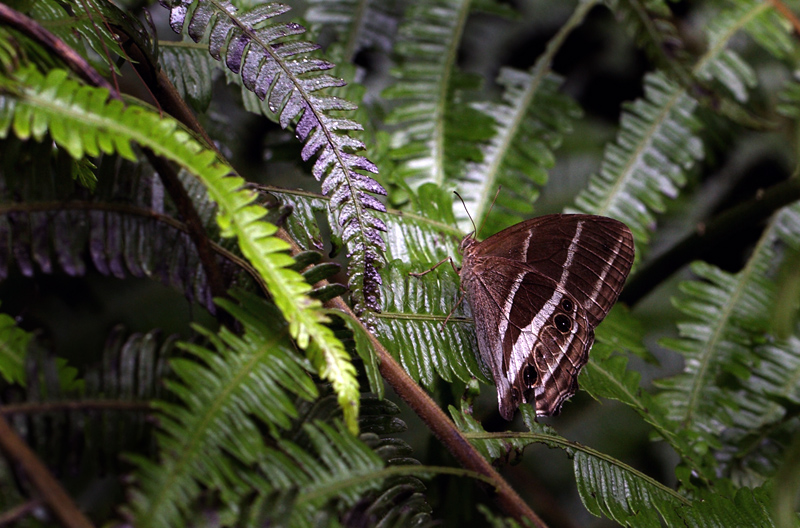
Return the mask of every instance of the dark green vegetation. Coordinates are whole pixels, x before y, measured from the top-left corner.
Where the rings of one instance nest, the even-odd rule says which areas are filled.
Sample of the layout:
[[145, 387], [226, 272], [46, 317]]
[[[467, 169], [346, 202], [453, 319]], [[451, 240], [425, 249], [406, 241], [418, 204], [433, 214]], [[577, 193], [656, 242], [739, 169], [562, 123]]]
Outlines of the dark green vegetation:
[[[800, 88], [794, 75], [799, 55], [797, 3], [774, 1], [529, 1], [513, 5], [485, 0], [254, 2], [163, 0], [164, 5], [96, 0], [18, 0], [0, 4], [0, 443], [0, 521], [16, 519], [20, 525], [251, 526], [517, 526], [525, 516], [535, 526], [794, 526], [800, 467], [800, 342], [796, 315], [800, 291], [800, 188], [796, 177]], [[494, 391], [478, 362], [469, 306], [458, 305], [458, 276], [446, 265], [420, 279], [408, 276], [452, 255], [471, 225], [454, 189], [487, 235], [536, 214], [568, 210], [610, 216], [626, 222], [634, 234], [638, 259], [619, 304], [602, 324], [578, 394], [559, 417], [536, 424], [527, 405], [512, 424], [499, 419]]]

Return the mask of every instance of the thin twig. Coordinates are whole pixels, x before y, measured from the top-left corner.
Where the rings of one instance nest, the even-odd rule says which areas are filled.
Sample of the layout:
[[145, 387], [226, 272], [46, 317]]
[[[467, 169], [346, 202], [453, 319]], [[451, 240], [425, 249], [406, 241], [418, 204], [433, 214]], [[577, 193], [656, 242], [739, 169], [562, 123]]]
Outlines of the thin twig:
[[32, 511], [43, 506], [41, 501], [37, 499], [33, 499], [21, 504], [10, 509], [1, 514], [0, 515], [0, 527], [10, 526], [15, 524], [31, 514]]
[[[503, 510], [522, 524], [527, 519], [537, 528], [546, 528], [546, 524], [531, 509], [508, 483], [477, 450], [423, 388], [410, 377], [374, 335], [355, 315], [340, 296], [326, 303], [326, 306], [337, 309], [347, 314], [363, 328], [379, 358], [379, 369], [382, 376], [393, 389], [426, 424], [431, 431], [460, 463], [462, 467], [476, 472], [490, 479], [496, 485], [494, 499]], [[301, 251], [296, 243], [286, 234], [283, 238], [292, 245], [292, 254]]]
[[800, 20], [790, 8], [783, 2], [779, 0], [768, 0], [769, 3], [773, 5], [774, 9], [778, 12], [792, 24], [796, 36], [800, 36]]
[[94, 526], [90, 521], [78, 508], [71, 498], [38, 457], [14, 430], [9, 424], [4, 417], [0, 416], [0, 449], [4, 452], [8, 459], [19, 466], [41, 496], [42, 501], [59, 520], [62, 526], [69, 528], [90, 528]]

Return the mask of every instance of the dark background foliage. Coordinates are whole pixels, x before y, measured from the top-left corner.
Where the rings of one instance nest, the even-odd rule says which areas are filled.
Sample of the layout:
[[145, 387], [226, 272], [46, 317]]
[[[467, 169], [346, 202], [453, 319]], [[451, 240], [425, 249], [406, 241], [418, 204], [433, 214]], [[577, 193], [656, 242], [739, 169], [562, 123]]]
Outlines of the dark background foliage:
[[[232, 26], [219, 63], [208, 54], [208, 42], [186, 28], [180, 10], [143, 2], [74, 1], [46, 3], [7, 2], [74, 46], [125, 92], [159, 108], [166, 104], [146, 75], [133, 69], [106, 32], [138, 37], [144, 49], [169, 78], [228, 164], [254, 187], [270, 221], [284, 227], [314, 266], [305, 275], [323, 301], [342, 293], [342, 286], [319, 288], [319, 279], [350, 287], [349, 303], [385, 347], [465, 431], [480, 435], [482, 427], [459, 413], [468, 407], [486, 432], [529, 431], [532, 436], [473, 439], [522, 498], [549, 526], [656, 526], [660, 523], [725, 526], [721, 513], [779, 523], [772, 509], [788, 508], [793, 526], [797, 439], [796, 340], [798, 213], [787, 206], [800, 199], [796, 182], [797, 54], [795, 3], [743, 1], [650, 2], [476, 1], [467, 9], [456, 2], [287, 2], [292, 11], [258, 15], [280, 29], [262, 37], [277, 51], [315, 41], [322, 50], [297, 52], [311, 65], [271, 76], [232, 66], [235, 46], [255, 43]], [[24, 362], [25, 386], [1, 367], [0, 410], [95, 523], [253, 525], [277, 520], [296, 525], [406, 525], [479, 526], [513, 513], [495, 505], [473, 474], [417, 471], [376, 476], [383, 466], [463, 466], [390, 384], [382, 401], [367, 392], [383, 390], [373, 366], [376, 348], [351, 321], [335, 318], [328, 326], [354, 359], [361, 394], [360, 441], [351, 440], [339, 410], [346, 390], [301, 351], [274, 304], [257, 299], [264, 281], [244, 260], [235, 239], [221, 236], [211, 193], [188, 169], [177, 174], [211, 242], [222, 288], [216, 290], [182, 209], [137, 148], [138, 162], [106, 152], [90, 168], [70, 159], [60, 140], [37, 142], [10, 133], [0, 142], [2, 199], [0, 306], [29, 337]], [[495, 393], [477, 359], [469, 306], [459, 306], [445, 328], [441, 325], [459, 297], [457, 277], [447, 265], [421, 282], [407, 276], [457, 252], [457, 241], [472, 228], [460, 202], [453, 208], [451, 190], [460, 190], [477, 223], [487, 218], [481, 238], [531, 215], [580, 210], [622, 218], [637, 236], [637, 264], [619, 306], [598, 331], [598, 342], [579, 391], [560, 416], [532, 424], [529, 409], [509, 425], [497, 414]], [[33, 527], [54, 522], [10, 455], [0, 470], [0, 505], [8, 518]], [[7, 75], [29, 61], [47, 73], [57, 59], [7, 24], [0, 54]], [[232, 401], [201, 439], [202, 401], [226, 403], [215, 389], [234, 379], [249, 357], [259, 358], [244, 392], [254, 397], [249, 406]], [[541, 86], [494, 168], [486, 167], [518, 95], [541, 73]], [[303, 503], [304, 493], [347, 481], [343, 488]], [[280, 84], [280, 78], [302, 79], [312, 96]], [[309, 465], [269, 465], [290, 452]], [[196, 30], [220, 21], [188, 12]], [[681, 98], [667, 118], [657, 113], [667, 97]], [[165, 497], [172, 463], [179, 491]], [[363, 25], [347, 26], [357, 8], [366, 9]], [[237, 293], [220, 308], [211, 301], [231, 289]], [[315, 131], [336, 132], [311, 150]], [[240, 1], [240, 12], [261, 9], [262, 2]], [[736, 57], [712, 51], [718, 38]], [[16, 98], [15, 87], [5, 82], [0, 96]], [[18, 336], [9, 330], [3, 338], [7, 348]], [[188, 430], [197, 435], [196, 445], [181, 437]], [[722, 38], [717, 26], [736, 29]]]

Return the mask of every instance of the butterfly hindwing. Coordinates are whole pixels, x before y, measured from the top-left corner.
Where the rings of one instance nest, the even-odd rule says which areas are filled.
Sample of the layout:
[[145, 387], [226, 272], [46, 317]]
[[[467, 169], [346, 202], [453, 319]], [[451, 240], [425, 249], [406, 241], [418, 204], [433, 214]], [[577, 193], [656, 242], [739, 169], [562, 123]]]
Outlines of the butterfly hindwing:
[[462, 284], [474, 315], [482, 359], [491, 369], [497, 386], [500, 413], [509, 420], [521, 402], [535, 403], [538, 415], [557, 415], [563, 402], [577, 391], [577, 375], [588, 359], [588, 353], [594, 341], [594, 329], [605, 316], [617, 299], [633, 261], [633, 241], [629, 230], [624, 224], [608, 218], [585, 215], [548, 215], [515, 225], [479, 243], [467, 236], [462, 244]]

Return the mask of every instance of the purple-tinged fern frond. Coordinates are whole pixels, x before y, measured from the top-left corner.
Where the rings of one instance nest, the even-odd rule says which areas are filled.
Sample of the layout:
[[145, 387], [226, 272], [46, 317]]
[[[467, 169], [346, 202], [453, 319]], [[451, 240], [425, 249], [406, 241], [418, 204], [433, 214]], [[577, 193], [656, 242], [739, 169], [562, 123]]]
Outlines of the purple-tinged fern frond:
[[332, 229], [345, 245], [350, 259], [349, 284], [356, 313], [378, 309], [380, 278], [378, 270], [382, 263], [385, 246], [382, 233], [387, 227], [369, 211], [385, 211], [384, 205], [374, 195], [386, 195], [386, 190], [366, 173], [378, 174], [376, 165], [359, 153], [365, 149], [365, 144], [347, 134], [363, 129], [358, 123], [341, 116], [341, 112], [354, 110], [357, 106], [341, 98], [321, 94], [325, 89], [344, 86], [343, 80], [324, 73], [334, 66], [329, 61], [306, 56], [320, 47], [315, 43], [285, 39], [304, 33], [306, 28], [296, 23], [270, 23], [270, 19], [287, 12], [291, 8], [279, 3], [264, 4], [246, 12], [240, 11], [228, 1], [196, 0], [161, 0], [161, 4], [170, 10], [170, 26], [178, 33], [186, 32], [196, 43], [207, 37], [211, 55], [239, 77], [243, 86], [265, 101], [284, 129], [294, 123], [295, 134], [304, 144], [301, 155], [304, 162], [317, 155], [312, 173], [322, 184], [323, 193], [331, 197], [329, 212]]

